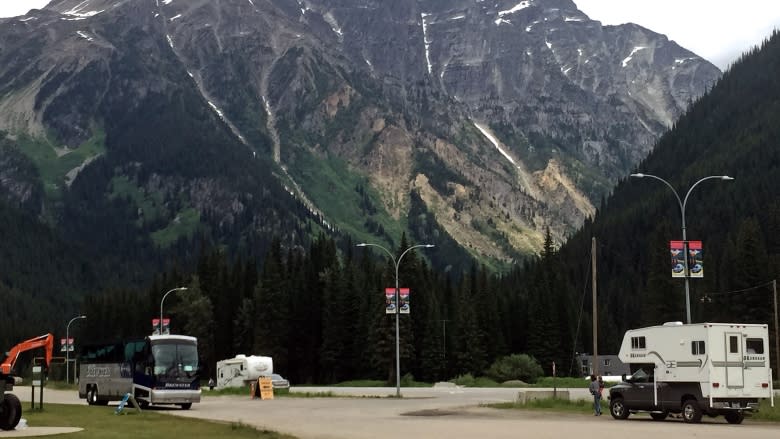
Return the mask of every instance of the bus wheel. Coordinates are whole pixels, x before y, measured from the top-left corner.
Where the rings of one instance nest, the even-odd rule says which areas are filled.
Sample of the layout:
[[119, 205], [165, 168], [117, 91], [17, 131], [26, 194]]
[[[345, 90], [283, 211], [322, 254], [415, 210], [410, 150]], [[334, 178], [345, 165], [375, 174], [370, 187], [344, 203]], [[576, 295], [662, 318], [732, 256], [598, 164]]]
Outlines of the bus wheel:
[[96, 387], [92, 387], [87, 393], [87, 401], [89, 405], [96, 405], [98, 404], [97, 395], [97, 389]]
[[184, 410], [189, 410], [191, 408], [192, 404], [193, 403], [182, 403], [184, 404], [179, 404], [180, 408]]

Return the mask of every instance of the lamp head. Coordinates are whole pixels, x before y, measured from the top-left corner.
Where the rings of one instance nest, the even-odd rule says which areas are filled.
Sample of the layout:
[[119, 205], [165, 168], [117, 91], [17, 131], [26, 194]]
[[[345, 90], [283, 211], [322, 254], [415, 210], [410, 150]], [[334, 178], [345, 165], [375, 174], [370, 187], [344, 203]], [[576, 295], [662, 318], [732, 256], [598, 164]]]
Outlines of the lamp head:
[[424, 247], [427, 248], [431, 248], [436, 246], [432, 244], [431, 244], [425, 244]]
[[88, 318], [87, 317], [86, 315], [81, 315], [77, 318], [84, 319]]
[[357, 247], [365, 247], [368, 245], [365, 243], [360, 243], [355, 246]]
[[630, 177], [641, 178], [645, 177], [645, 174], [639, 173], [632, 173], [631, 175], [630, 173]]
[[720, 177], [721, 180], [725, 180], [729, 181], [734, 180], [734, 178], [727, 175], [725, 175]]

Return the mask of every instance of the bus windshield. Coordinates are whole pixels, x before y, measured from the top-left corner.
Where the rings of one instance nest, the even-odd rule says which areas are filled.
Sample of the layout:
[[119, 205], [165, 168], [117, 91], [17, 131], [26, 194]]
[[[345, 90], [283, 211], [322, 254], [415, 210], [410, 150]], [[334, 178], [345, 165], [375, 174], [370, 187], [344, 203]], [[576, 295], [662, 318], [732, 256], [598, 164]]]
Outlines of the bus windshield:
[[185, 343], [178, 341], [171, 340], [167, 341], [157, 342], [152, 345], [152, 354], [154, 358], [154, 374], [158, 376], [167, 376], [171, 377], [182, 376], [190, 377], [196, 373], [198, 369], [198, 355], [196, 345], [191, 343]]

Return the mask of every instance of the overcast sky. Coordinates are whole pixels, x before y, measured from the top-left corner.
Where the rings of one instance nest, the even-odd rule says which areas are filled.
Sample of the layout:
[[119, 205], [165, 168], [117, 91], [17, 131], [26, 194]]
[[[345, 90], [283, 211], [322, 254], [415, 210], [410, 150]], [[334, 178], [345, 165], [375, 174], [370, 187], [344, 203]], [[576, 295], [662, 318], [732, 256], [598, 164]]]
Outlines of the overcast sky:
[[[632, 22], [667, 36], [681, 45], [724, 69], [738, 58], [740, 54], [759, 44], [776, 28], [780, 28], [780, 0], [574, 0], [578, 7], [592, 19], [600, 21], [605, 25]], [[0, 0], [0, 17], [23, 15], [31, 8], [39, 8], [47, 4], [49, 0]]]

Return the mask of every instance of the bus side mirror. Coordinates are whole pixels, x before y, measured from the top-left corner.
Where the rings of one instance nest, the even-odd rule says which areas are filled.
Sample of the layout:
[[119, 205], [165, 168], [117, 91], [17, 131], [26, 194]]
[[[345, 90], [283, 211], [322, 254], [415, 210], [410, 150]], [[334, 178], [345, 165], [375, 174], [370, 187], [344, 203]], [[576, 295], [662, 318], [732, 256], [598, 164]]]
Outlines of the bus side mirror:
[[622, 374], [621, 376], [621, 380], [625, 382], [627, 381], [626, 374]]

